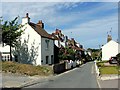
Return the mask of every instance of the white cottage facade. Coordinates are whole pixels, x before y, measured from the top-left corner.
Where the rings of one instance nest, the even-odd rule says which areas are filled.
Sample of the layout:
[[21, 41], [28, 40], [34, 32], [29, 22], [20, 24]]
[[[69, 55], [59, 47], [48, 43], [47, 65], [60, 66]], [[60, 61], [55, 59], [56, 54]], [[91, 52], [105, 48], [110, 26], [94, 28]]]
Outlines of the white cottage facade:
[[24, 59], [20, 61], [22, 63], [23, 60], [23, 63], [28, 63], [28, 62], [33, 64], [34, 65], [38, 65], [53, 64], [54, 60], [54, 40], [51, 35], [47, 33], [44, 29], [44, 23], [43, 25], [42, 21], [39, 21], [37, 24], [30, 22], [30, 18], [29, 18], [28, 14], [25, 15], [27, 16], [22, 19], [22, 25], [24, 25], [22, 29], [24, 30], [24, 31], [21, 37], [21, 42], [22, 44], [20, 45], [23, 45], [23, 48], [21, 48], [21, 51], [23, 55], [20, 56], [19, 59]]
[[119, 44], [116, 42], [112, 40], [110, 41], [103, 46], [102, 47], [102, 60], [104, 61], [105, 60], [109, 60], [110, 58], [116, 56], [119, 52], [120, 54], [120, 44]]

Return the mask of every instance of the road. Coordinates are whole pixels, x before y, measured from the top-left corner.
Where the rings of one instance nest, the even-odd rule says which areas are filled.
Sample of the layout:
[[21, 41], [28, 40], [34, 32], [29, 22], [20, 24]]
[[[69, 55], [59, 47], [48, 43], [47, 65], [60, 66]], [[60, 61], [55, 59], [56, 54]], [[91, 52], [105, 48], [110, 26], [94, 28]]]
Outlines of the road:
[[64, 73], [53, 77], [49, 79], [48, 80], [41, 83], [40, 83], [26, 87], [24, 88], [99, 88], [98, 86], [97, 79], [95, 73], [94, 62], [89, 62], [80, 67], [76, 68], [73, 70], [68, 71]]

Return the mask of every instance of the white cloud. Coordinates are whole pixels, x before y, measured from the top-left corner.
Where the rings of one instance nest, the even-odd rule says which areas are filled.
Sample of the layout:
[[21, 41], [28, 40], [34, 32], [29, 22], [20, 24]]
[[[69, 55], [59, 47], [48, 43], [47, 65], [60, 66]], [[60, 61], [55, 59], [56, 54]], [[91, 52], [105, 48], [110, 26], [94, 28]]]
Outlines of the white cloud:
[[[72, 2], [66, 3], [67, 2], [63, 3], [57, 2], [43, 3], [45, 2], [37, 3], [32, 4], [34, 3], [29, 3], [25, 2], [27, 3], [3, 3], [3, 15], [7, 15], [12, 19], [15, 17], [17, 16], [15, 15], [19, 15], [23, 17], [25, 14], [26, 13], [28, 12], [30, 15], [31, 19], [35, 19], [36, 17], [39, 18], [46, 20], [44, 21], [51, 25], [55, 25], [56, 26], [63, 23], [63, 18], [65, 23], [68, 22], [72, 21], [71, 17], [67, 16], [69, 17], [64, 18], [64, 16], [56, 14], [58, 13], [58, 12], [56, 8], [58, 6], [61, 4], [61, 7], [65, 6], [63, 7], [68, 8], [72, 6], [75, 7], [76, 4], [74, 3], [70, 3]], [[8, 12], [10, 12], [9, 15], [8, 14]], [[16, 8], [13, 8], [14, 7]]]
[[[75, 39], [79, 42], [83, 43], [85, 45], [89, 46], [88, 42], [91, 44], [96, 42], [98, 43], [102, 43], [106, 42], [103, 40], [104, 38], [101, 39], [104, 41], [98, 41], [102, 36], [105, 37], [106, 33], [111, 29], [109, 28], [113, 27], [113, 34], [117, 32], [117, 30], [118, 30], [116, 25], [118, 20], [114, 17], [117, 17], [117, 15], [112, 16], [110, 17], [102, 18], [98, 20], [94, 20], [87, 22], [81, 24], [71, 25], [70, 24], [75, 21], [77, 21], [81, 19], [85, 19], [91, 15], [95, 14], [96, 12], [100, 12], [104, 10], [111, 10], [117, 8], [117, 3], [115, 4], [103, 4], [102, 6], [94, 8], [90, 10], [78, 12], [71, 12], [64, 15], [63, 14], [59, 14], [58, 9], [65, 8], [72, 8], [77, 7], [77, 4], [75, 3], [67, 2], [63, 3], [57, 2], [51, 2], [46, 3], [42, 2], [38, 3], [29, 3], [25, 2], [27, 3], [3, 3], [4, 8], [3, 9], [3, 15], [5, 15], [9, 16], [9, 18], [13, 19], [16, 15], [25, 16], [25, 12], [26, 14], [27, 12], [30, 14], [31, 20], [36, 22], [35, 20], [41, 19], [47, 24], [52, 27], [53, 26], [57, 28], [57, 26], [61, 25], [61, 26], [66, 24], [70, 25], [70, 28], [71, 29], [67, 29], [63, 30], [64, 34], [67, 35], [75, 37]], [[73, 32], [73, 34], [70, 33]], [[7, 13], [10, 12], [9, 14]]]
[[[48, 3], [50, 2], [46, 3], [43, 2], [39, 3], [29, 3], [25, 2], [27, 3], [3, 3], [4, 5], [3, 11], [3, 15], [7, 15], [9, 11], [11, 13], [9, 14], [12, 19], [17, 15], [19, 15], [23, 17], [27, 12], [31, 14], [30, 15], [31, 19], [38, 18], [44, 19], [46, 23], [47, 23], [51, 26], [54, 25], [52, 26], [65, 25], [67, 23], [68, 23], [72, 22], [81, 18], [83, 18], [88, 15], [93, 14], [98, 11], [110, 9], [116, 8], [112, 5], [114, 4], [108, 4], [108, 5], [106, 4], [100, 7], [92, 8], [94, 9], [80, 12], [73, 12], [75, 13], [71, 12], [66, 14], [66, 16], [65, 16], [61, 14], [57, 14], [59, 13], [58, 10], [58, 9], [63, 8], [70, 8], [78, 6], [76, 5], [78, 4], [69, 2], [62, 3], [58, 2]], [[16, 8], [13, 8], [14, 7]]]
[[[70, 12], [65, 15], [67, 16], [60, 14], [61, 15], [56, 14], [57, 12], [55, 9], [53, 14], [52, 12], [51, 15], [48, 16], [52, 16], [47, 18], [46, 19], [48, 24], [51, 25], [56, 26], [60, 25], [64, 25], [68, 23], [74, 22], [74, 21], [82, 19], [90, 16], [91, 15], [95, 14], [97, 12], [105, 11], [115, 9], [117, 8], [117, 3], [112, 4], [114, 3], [109, 4], [111, 3], [107, 4], [103, 4], [102, 6], [94, 8], [91, 10], [76, 12]], [[71, 6], [71, 3], [63, 3], [66, 4], [67, 9], [68, 7], [72, 7]], [[77, 4], [75, 3], [73, 4], [72, 5], [73, 6], [77, 6]], [[62, 8], [63, 6], [64, 5], [61, 6]], [[47, 16], [47, 15], [48, 14], [44, 15]], [[50, 18], [52, 19], [49, 19]]]
[[88, 22], [82, 23], [84, 24], [74, 26], [73, 28], [64, 30], [63, 32], [65, 35], [69, 35], [69, 37], [74, 37], [77, 41], [83, 43], [81, 44], [88, 46], [86, 47], [93, 45], [95, 45], [95, 43], [98, 44], [102, 44], [106, 43], [107, 32], [110, 31], [111, 27], [113, 28], [112, 33], [113, 39], [116, 40], [118, 36], [118, 21], [117, 14], [114, 15], [109, 17], [103, 18], [96, 20], [95, 20]]

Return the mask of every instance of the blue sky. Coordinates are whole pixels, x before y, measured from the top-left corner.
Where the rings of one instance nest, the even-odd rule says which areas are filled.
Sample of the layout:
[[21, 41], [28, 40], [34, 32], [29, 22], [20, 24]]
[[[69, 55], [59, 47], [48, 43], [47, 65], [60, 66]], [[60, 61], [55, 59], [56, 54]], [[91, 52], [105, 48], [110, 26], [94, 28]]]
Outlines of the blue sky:
[[115, 41], [118, 39], [118, 3], [116, 2], [31, 2], [21, 2], [23, 3], [18, 2], [14, 3], [15, 2], [3, 2], [2, 5], [2, 12], [1, 12], [4, 20], [11, 20], [15, 18], [15, 17], [19, 15], [21, 19], [23, 17], [24, 17], [27, 12], [28, 12], [31, 19], [31, 22], [37, 23], [39, 21], [37, 20], [42, 20], [44, 22], [45, 26], [45, 30], [50, 33], [54, 32], [56, 28], [61, 29], [63, 33], [69, 37], [70, 38], [75, 38], [75, 40], [81, 44], [86, 48], [99, 48], [99, 45], [102, 45], [106, 43], [107, 33], [111, 28], [112, 26], [112, 36]]

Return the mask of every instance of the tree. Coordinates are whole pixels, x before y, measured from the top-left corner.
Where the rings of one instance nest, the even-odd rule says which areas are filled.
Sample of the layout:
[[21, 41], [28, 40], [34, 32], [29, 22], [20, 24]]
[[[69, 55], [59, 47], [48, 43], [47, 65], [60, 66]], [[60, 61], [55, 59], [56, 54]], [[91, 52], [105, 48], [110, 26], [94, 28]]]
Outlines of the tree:
[[75, 52], [72, 48], [64, 47], [66, 48], [61, 48], [59, 51], [59, 55], [58, 56], [60, 60], [68, 60], [66, 59], [70, 60], [70, 59], [74, 60], [75, 58]]
[[101, 49], [93, 49], [89, 48], [86, 50], [91, 52], [91, 56], [93, 60], [98, 59], [100, 60], [102, 56], [102, 54]]
[[0, 45], [2, 42], [2, 27], [1, 23], [2, 21], [1, 16], [0, 19]]
[[38, 56], [39, 52], [38, 54], [39, 46], [39, 44], [36, 48], [35, 42], [34, 40], [31, 44], [31, 47], [28, 48], [29, 36], [28, 34], [28, 38], [24, 39], [23, 43], [20, 38], [19, 40], [18, 38], [19, 43], [18, 41], [15, 47], [13, 48], [16, 48], [12, 51], [15, 57], [16, 55], [17, 59], [14, 60], [17, 62], [27, 64], [36, 64], [36, 60]]
[[2, 40], [3, 44], [11, 46], [10, 47], [10, 59], [12, 62], [12, 58], [11, 49], [12, 47], [16, 47], [15, 46], [18, 41], [18, 39], [22, 34], [23, 30], [20, 29], [24, 26], [23, 25], [19, 25], [18, 22], [18, 18], [20, 17], [16, 17], [14, 20], [10, 21], [5, 21], [2, 26]]

